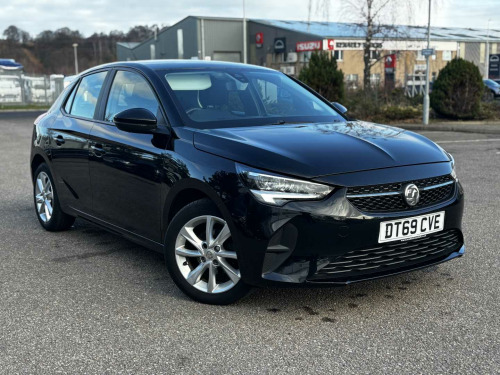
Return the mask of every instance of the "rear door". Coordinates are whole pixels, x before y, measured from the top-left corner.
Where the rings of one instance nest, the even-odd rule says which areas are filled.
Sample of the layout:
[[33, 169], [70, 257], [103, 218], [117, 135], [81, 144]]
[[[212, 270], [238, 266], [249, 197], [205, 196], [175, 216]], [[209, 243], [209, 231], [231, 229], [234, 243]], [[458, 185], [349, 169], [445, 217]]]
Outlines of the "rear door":
[[[90, 134], [90, 171], [93, 200], [93, 212], [96, 217], [127, 231], [156, 242], [161, 242], [161, 181], [163, 156], [169, 133], [156, 95], [151, 85], [140, 73], [130, 70], [116, 70], [114, 74], [107, 99], [103, 101], [103, 107], [101, 111], [102, 121], [96, 122]], [[112, 121], [116, 114], [129, 108], [146, 108], [158, 117], [158, 130], [153, 134], [136, 134], [119, 130]]]
[[50, 150], [52, 158], [52, 166], [56, 180], [56, 184], [62, 205], [79, 211], [86, 212], [91, 211], [91, 194], [89, 174], [89, 135], [94, 123], [94, 117], [97, 112], [99, 100], [106, 77], [108, 71], [100, 71], [85, 76], [75, 85], [61, 110], [61, 114], [49, 127], [50, 141]]

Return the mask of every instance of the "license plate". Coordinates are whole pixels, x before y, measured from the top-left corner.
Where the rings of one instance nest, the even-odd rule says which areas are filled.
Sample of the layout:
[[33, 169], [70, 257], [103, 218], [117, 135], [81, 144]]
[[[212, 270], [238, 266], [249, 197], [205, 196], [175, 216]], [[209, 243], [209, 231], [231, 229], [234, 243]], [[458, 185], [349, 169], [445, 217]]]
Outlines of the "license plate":
[[444, 227], [444, 223], [445, 211], [440, 212], [384, 222], [380, 223], [379, 239], [378, 242], [381, 243], [399, 240], [405, 240], [418, 237], [422, 237], [428, 234], [441, 231]]

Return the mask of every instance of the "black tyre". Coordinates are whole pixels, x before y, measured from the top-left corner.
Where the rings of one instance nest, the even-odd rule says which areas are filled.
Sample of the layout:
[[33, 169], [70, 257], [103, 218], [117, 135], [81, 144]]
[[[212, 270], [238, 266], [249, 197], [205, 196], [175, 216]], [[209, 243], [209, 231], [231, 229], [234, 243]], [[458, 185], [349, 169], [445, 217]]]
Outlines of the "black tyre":
[[62, 212], [59, 202], [53, 179], [47, 164], [41, 164], [36, 170], [34, 174], [34, 185], [33, 192], [36, 214], [41, 225], [48, 231], [60, 231], [68, 229], [73, 225], [75, 218]]
[[233, 303], [247, 294], [251, 288], [241, 280], [236, 248], [228, 226], [214, 204], [209, 199], [202, 199], [189, 204], [178, 212], [169, 225], [166, 236], [165, 245], [165, 258], [170, 275], [176, 284], [183, 292], [196, 301], [209, 304], [222, 305]]

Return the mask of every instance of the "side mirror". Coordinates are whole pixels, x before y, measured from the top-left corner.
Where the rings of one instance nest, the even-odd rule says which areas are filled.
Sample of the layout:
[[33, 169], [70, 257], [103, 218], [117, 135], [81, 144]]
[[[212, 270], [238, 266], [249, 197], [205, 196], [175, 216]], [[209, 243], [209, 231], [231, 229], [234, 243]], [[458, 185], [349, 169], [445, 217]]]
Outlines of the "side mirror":
[[331, 102], [331, 103], [341, 114], [345, 114], [348, 110], [348, 109], [339, 103], [337, 102]]
[[132, 108], [123, 111], [119, 113], [114, 116], [113, 121], [117, 128], [121, 130], [133, 133], [150, 133], [154, 131], [157, 127], [157, 119], [154, 114], [150, 111], [146, 109], [142, 108]]

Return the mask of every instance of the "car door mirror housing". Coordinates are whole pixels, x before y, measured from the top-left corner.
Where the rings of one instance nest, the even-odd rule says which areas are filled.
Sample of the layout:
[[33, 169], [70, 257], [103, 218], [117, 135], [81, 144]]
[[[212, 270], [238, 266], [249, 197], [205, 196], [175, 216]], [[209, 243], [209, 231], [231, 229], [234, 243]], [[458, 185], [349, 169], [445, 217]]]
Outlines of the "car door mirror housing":
[[131, 108], [118, 113], [114, 116], [113, 121], [117, 128], [121, 130], [133, 133], [150, 133], [154, 131], [157, 127], [157, 119], [155, 115], [150, 111], [146, 109], [142, 108]]
[[342, 114], [343, 114], [347, 113], [348, 109], [341, 104], [337, 102], [331, 102], [331, 103], [335, 108], [336, 109]]

